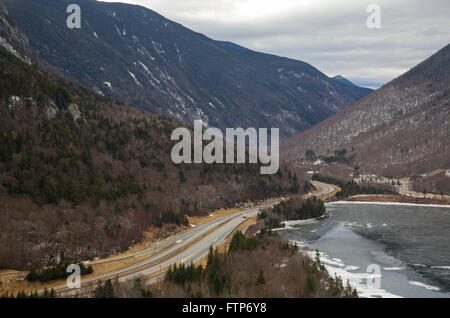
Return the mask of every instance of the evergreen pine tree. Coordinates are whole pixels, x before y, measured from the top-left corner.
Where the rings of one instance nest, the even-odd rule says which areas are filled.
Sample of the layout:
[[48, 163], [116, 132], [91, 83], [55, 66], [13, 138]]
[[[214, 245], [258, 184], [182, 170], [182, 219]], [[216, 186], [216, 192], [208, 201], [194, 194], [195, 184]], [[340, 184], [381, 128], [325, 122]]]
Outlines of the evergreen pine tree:
[[262, 285], [266, 283], [264, 276], [264, 274], [262, 270], [261, 269], [257, 278], [257, 285]]

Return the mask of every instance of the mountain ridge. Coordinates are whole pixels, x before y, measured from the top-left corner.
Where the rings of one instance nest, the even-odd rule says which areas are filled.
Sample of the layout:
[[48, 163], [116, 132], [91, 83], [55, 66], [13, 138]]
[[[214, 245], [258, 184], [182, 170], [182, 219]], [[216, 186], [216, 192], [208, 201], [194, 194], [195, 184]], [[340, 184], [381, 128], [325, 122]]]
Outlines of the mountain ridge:
[[341, 75], [338, 75], [332, 78], [332, 79], [344, 85], [353, 93], [354, 93], [357, 98], [360, 99], [368, 95], [374, 91], [373, 89], [368, 88], [364, 87], [360, 87]]
[[450, 45], [447, 45], [433, 55], [410, 70], [348, 108], [340, 112], [305, 132], [289, 140], [282, 148], [282, 154], [287, 161], [301, 161], [307, 150], [313, 150], [317, 155], [328, 156], [345, 148], [348, 154], [354, 158], [351, 164], [372, 172], [393, 175], [409, 175], [413, 173], [422, 173], [439, 168], [450, 168], [450, 151], [449, 147], [450, 133], [449, 93]]
[[233, 127], [253, 127], [280, 128], [281, 139], [285, 139], [316, 124], [358, 100], [360, 96], [346, 86], [335, 81], [307, 63], [245, 49], [237, 49], [235, 44], [213, 40], [202, 34], [190, 30], [148, 9], [135, 5], [79, 0], [82, 10], [82, 29], [70, 30], [65, 27], [65, 8], [71, 2], [67, 0], [36, 0], [30, 3], [25, 0], [5, 0], [11, 16], [28, 36], [32, 47], [40, 58], [61, 74], [101, 93], [154, 113], [158, 113], [192, 126], [193, 119], [201, 119], [211, 126], [220, 128]]
[[[212, 165], [175, 165], [170, 154], [175, 142], [171, 140], [171, 133], [181, 124], [160, 115], [154, 115], [97, 93], [82, 86], [44, 70], [39, 63], [28, 63], [5, 48], [0, 46], [0, 269], [28, 269], [53, 263], [58, 255], [64, 255], [66, 260], [82, 261], [124, 250], [143, 238], [144, 231], [151, 231], [156, 239], [188, 226], [186, 216], [201, 215], [218, 208], [234, 207], [235, 203], [303, 192], [306, 186], [301, 172], [283, 164], [278, 174], [271, 176], [260, 175], [260, 164]], [[26, 46], [25, 35], [12, 25], [4, 12], [0, 12], [0, 21], [4, 22], [0, 31], [0, 37], [9, 39], [8, 45], [17, 44]]]

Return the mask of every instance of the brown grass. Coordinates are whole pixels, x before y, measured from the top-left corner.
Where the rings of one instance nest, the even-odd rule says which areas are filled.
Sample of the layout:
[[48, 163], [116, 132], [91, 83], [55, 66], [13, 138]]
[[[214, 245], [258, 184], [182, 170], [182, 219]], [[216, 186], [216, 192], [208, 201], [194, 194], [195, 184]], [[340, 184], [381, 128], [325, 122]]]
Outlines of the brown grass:
[[356, 195], [345, 200], [348, 201], [352, 201], [375, 202], [395, 202], [404, 203], [427, 204], [431, 204], [450, 205], [450, 202], [446, 200], [433, 199], [429, 198], [419, 198], [400, 195]]
[[233, 208], [231, 209], [222, 209], [216, 210], [210, 213], [209, 215], [205, 216], [188, 216], [189, 225], [190, 224], [198, 226], [213, 220], [220, 217], [230, 215], [239, 212], [239, 209]]

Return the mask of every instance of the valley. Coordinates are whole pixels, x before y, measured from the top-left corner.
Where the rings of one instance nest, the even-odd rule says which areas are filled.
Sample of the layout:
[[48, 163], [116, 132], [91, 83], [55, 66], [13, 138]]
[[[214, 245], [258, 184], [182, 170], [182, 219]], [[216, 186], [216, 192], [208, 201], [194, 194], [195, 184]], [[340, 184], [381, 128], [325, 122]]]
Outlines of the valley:
[[[260, 52], [228, 41], [216, 40], [168, 19], [145, 6], [92, 0], [79, 0], [80, 25], [69, 27], [66, 22], [70, 0], [0, 0], [0, 296], [7, 298], [265, 298], [450, 297], [449, 251], [450, 163], [450, 44], [446, 44], [412, 68], [375, 90], [359, 86], [375, 70], [368, 66], [333, 74], [329, 71], [352, 65], [351, 56], [343, 63], [342, 52], [331, 52], [336, 43], [329, 43], [312, 57], [307, 52], [313, 45], [307, 40], [299, 53], [328, 67], [328, 74], [301, 60], [261, 52], [270, 39], [292, 55], [293, 43], [286, 50], [285, 34], [274, 40], [268, 30], [247, 29], [258, 34], [252, 43]], [[393, 75], [399, 68], [386, 62], [373, 76], [379, 76], [389, 68]], [[358, 53], [366, 58], [365, 66], [387, 57]], [[80, 278], [80, 286], [70, 285], [68, 277]], [[369, 30], [375, 38], [384, 30]]]
[[[220, 165], [177, 165], [171, 160], [170, 153], [175, 143], [169, 137], [179, 124], [165, 117], [148, 113], [103, 96], [44, 70], [37, 64], [31, 65], [0, 47], [0, 111], [1, 115], [0, 144], [0, 268], [28, 270], [57, 262], [61, 259], [83, 261], [126, 250], [132, 243], [143, 240], [143, 233], [151, 228], [157, 238], [171, 232], [174, 228], [187, 225], [189, 216], [198, 216], [221, 207], [234, 207], [236, 203], [294, 193], [301, 193], [305, 186], [301, 172], [287, 165], [282, 165], [278, 175], [260, 176], [260, 164]], [[11, 43], [19, 42], [26, 45], [26, 36], [19, 32], [12, 33], [13, 24], [6, 15], [1, 16], [7, 27], [1, 29], [2, 38], [9, 37]]]
[[[447, 45], [436, 53], [407, 72], [356, 103], [305, 132], [285, 142], [281, 149], [282, 158], [286, 161], [313, 166], [315, 160], [337, 170], [355, 170], [359, 173], [371, 174], [393, 178], [416, 177], [440, 169], [450, 169], [450, 153], [449, 144], [450, 136], [449, 77], [450, 45]], [[450, 190], [448, 181], [442, 190], [446, 193]]]

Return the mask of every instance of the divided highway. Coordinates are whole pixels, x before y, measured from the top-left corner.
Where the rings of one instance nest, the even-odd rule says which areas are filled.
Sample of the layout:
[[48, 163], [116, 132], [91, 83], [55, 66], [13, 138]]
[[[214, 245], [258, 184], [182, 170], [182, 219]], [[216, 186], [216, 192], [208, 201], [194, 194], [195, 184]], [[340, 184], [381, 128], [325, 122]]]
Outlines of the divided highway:
[[[156, 247], [149, 248], [140, 252], [104, 261], [95, 262], [95, 264], [105, 263], [132, 258], [148, 254], [151, 254], [148, 258], [118, 270], [105, 274], [82, 280], [83, 293], [94, 289], [97, 282], [101, 280], [117, 278], [119, 282], [123, 282], [140, 278], [144, 280], [145, 284], [151, 284], [161, 280], [166, 269], [171, 265], [178, 263], [195, 263], [202, 260], [208, 254], [210, 246], [217, 247], [238, 227], [248, 218], [255, 217], [260, 212], [259, 208], [254, 208], [220, 217], [198, 226], [192, 228], [187, 231], [158, 243]], [[308, 195], [309, 196], [314, 195], [318, 197], [324, 197], [330, 195], [338, 189], [333, 186], [321, 182], [313, 181], [311, 182], [318, 190]], [[55, 291], [62, 296], [73, 296], [80, 291], [76, 289], [69, 290], [65, 285], [55, 287]], [[270, 207], [274, 204], [267, 204], [261, 207]]]
[[312, 184], [319, 190], [308, 195], [313, 195], [317, 197], [321, 198], [329, 196], [334, 192], [338, 190], [338, 188], [332, 185], [317, 181], [311, 181]]
[[[216, 247], [222, 243], [234, 230], [248, 218], [256, 216], [259, 212], [259, 208], [254, 208], [248, 210], [236, 213], [231, 215], [220, 217], [209, 222], [193, 228], [188, 231], [159, 243], [157, 247], [160, 252], [130, 266], [102, 275], [87, 279], [82, 280], [82, 285], [85, 290], [90, 287], [93, 288], [98, 281], [117, 277], [120, 283], [140, 277], [146, 277], [150, 276], [151, 278], [146, 280], [147, 284], [155, 282], [162, 277], [164, 270], [176, 263], [185, 263], [196, 262], [200, 260], [208, 254], [210, 246]], [[66, 286], [62, 285], [55, 288], [58, 293], [63, 296], [69, 296], [77, 294], [78, 290], [68, 290]], [[109, 262], [147, 254], [155, 249], [151, 248], [144, 251], [111, 260], [103, 261]]]

